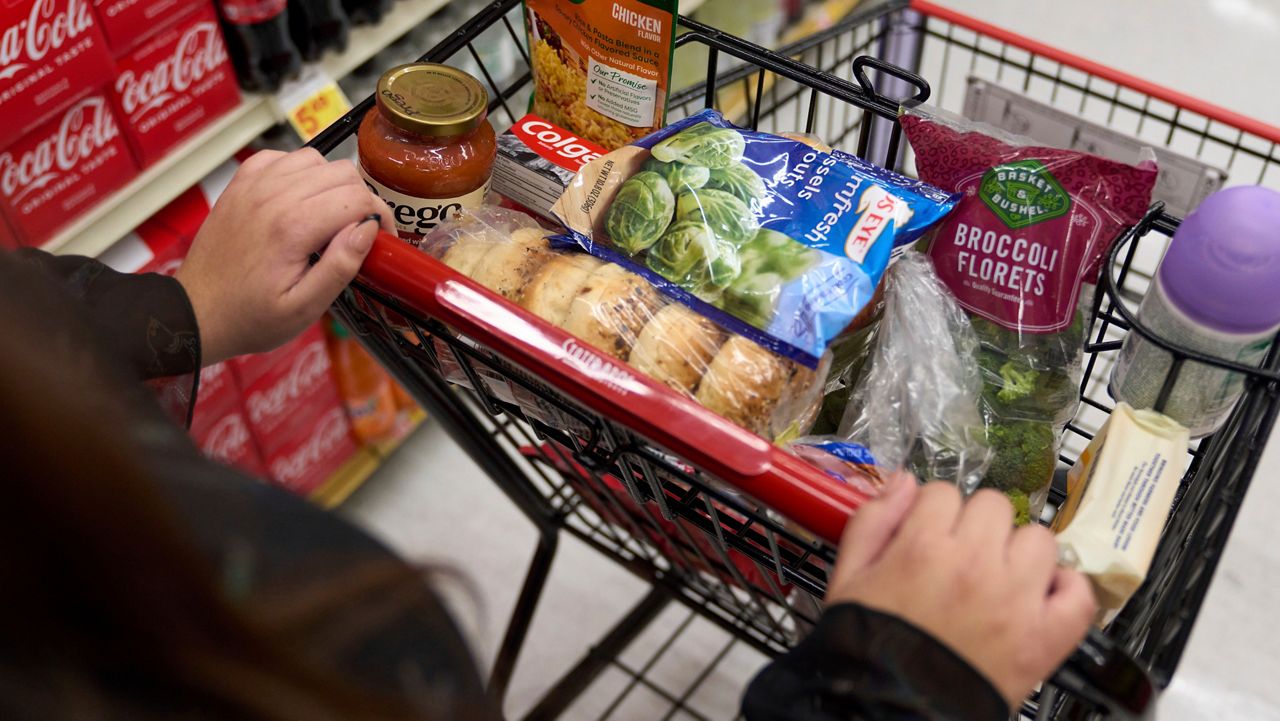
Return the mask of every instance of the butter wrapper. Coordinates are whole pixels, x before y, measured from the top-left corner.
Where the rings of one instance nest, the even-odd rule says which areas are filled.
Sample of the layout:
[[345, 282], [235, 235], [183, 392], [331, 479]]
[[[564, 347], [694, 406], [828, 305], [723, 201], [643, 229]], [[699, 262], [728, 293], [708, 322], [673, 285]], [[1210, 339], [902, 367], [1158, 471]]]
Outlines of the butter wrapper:
[[1067, 475], [1067, 500], [1053, 523], [1063, 563], [1081, 571], [1091, 579], [1100, 606], [1099, 625], [1108, 624], [1145, 580], [1178, 486], [1188, 464], [1189, 430], [1162, 414], [1151, 410], [1136, 410], [1121, 402]]

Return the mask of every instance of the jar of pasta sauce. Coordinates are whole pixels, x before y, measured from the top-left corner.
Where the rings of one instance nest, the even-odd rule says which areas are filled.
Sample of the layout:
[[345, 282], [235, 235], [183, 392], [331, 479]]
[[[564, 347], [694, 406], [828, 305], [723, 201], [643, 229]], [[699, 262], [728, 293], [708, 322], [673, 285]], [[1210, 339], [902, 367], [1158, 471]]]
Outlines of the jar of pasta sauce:
[[365, 115], [358, 132], [359, 168], [369, 188], [387, 203], [401, 238], [414, 243], [440, 223], [454, 217], [461, 209], [479, 207], [487, 193], [496, 150], [495, 132], [487, 119], [488, 95], [477, 79], [457, 69], [436, 64], [418, 63], [395, 67], [381, 76], [376, 93], [376, 107]]

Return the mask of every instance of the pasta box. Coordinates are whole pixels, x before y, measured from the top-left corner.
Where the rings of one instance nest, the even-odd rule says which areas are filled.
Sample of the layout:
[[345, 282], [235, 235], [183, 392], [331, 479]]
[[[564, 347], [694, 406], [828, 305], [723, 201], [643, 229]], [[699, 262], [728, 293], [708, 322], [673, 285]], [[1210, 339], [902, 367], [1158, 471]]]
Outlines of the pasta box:
[[81, 99], [0, 153], [0, 204], [18, 237], [27, 245], [42, 245], [58, 230], [134, 177], [137, 169], [110, 105], [104, 94], [96, 93]]
[[197, 9], [118, 59], [118, 73], [113, 85], [115, 102], [130, 141], [141, 165], [149, 166], [208, 124], [238, 105], [240, 98], [234, 72], [212, 7], [203, 2]]
[[112, 59], [88, 0], [6, 0], [0, 3], [0, 114], [5, 120], [0, 129], [0, 148], [17, 140], [24, 132], [60, 110], [86, 91], [109, 81], [112, 75]]

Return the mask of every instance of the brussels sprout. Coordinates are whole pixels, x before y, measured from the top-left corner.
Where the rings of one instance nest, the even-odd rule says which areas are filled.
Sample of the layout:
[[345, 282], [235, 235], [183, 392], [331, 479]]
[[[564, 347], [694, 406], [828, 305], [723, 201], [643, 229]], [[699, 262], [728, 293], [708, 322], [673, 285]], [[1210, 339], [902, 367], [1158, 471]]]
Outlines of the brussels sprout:
[[709, 170], [709, 176], [705, 184], [705, 188], [720, 190], [733, 194], [750, 207], [751, 202], [762, 200], [766, 193], [766, 187], [762, 178], [741, 162], [726, 168]]
[[781, 287], [786, 282], [783, 277], [775, 273], [763, 273], [747, 274], [744, 261], [744, 273], [725, 290], [717, 305], [727, 312], [759, 328], [767, 328], [773, 317]]
[[683, 193], [679, 196], [676, 203], [676, 219], [699, 219], [704, 221], [722, 238], [739, 244], [748, 242], [755, 236], [759, 226], [756, 217], [740, 199], [733, 195], [724, 191], [705, 189]]
[[778, 275], [784, 283], [801, 275], [820, 259], [820, 251], [810, 248], [779, 232], [761, 228], [751, 241], [742, 246], [741, 250], [743, 261], [744, 275], [751, 273], [773, 273]]
[[702, 121], [658, 143], [651, 149], [652, 157], [663, 162], [681, 162], [713, 169], [730, 167], [742, 159], [745, 149], [745, 140], [742, 135], [733, 129], [719, 128]]
[[644, 170], [623, 183], [609, 208], [606, 218], [606, 229], [613, 243], [619, 250], [632, 255], [642, 252], [657, 242], [672, 220], [675, 204], [675, 198], [669, 186], [660, 174]]
[[741, 262], [735, 245], [719, 238], [707, 224], [697, 219], [676, 220], [649, 253], [646, 260], [649, 268], [686, 289], [707, 299], [716, 296], [738, 276], [741, 270]]
[[700, 166], [677, 162], [668, 163], [649, 158], [642, 167], [642, 170], [657, 172], [664, 177], [672, 191], [677, 195], [686, 191], [699, 189], [705, 185], [712, 172], [707, 168]]

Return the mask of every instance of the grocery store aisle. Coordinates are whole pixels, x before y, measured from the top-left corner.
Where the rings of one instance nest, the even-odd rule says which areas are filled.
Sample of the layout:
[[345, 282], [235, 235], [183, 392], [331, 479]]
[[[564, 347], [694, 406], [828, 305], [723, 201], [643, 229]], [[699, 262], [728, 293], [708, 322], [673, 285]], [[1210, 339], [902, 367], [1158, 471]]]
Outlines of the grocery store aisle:
[[[1028, 3], [1024, 0], [940, 0], [945, 4], [1137, 75], [1273, 123], [1280, 120], [1280, 95], [1268, 73], [1277, 61], [1276, 40], [1280, 35], [1280, 0], [1079, 0], [1073, 3]], [[438, 427], [429, 422], [346, 507], [346, 512], [412, 559], [454, 570], [470, 584], [440, 577], [486, 668], [492, 659], [536, 539], [532, 528]], [[1158, 716], [1163, 721], [1218, 719], [1280, 720], [1280, 656], [1272, 651], [1280, 642], [1271, 611], [1280, 607], [1280, 547], [1271, 540], [1269, 512], [1280, 504], [1280, 438], [1274, 438], [1262, 462], [1175, 681], [1162, 700]], [[643, 585], [581, 544], [565, 539], [509, 695], [508, 715], [515, 719], [618, 618], [644, 593]], [[710, 719], [733, 719], [737, 693], [764, 659], [740, 646], [731, 646], [720, 631], [694, 623], [654, 662], [647, 676], [678, 695], [723, 650], [723, 656], [691, 696], [689, 706]], [[598, 718], [628, 682], [625, 670], [609, 669], [596, 687], [563, 717], [572, 720]], [[661, 717], [669, 706], [656, 691], [639, 686], [608, 718], [640, 721]], [[623, 659], [633, 669], [644, 665], [665, 639], [657, 632], [680, 627], [684, 616], [669, 608], [654, 631], [642, 637]]]

